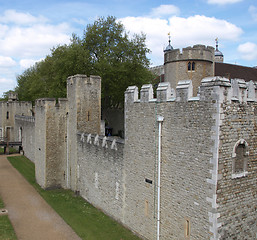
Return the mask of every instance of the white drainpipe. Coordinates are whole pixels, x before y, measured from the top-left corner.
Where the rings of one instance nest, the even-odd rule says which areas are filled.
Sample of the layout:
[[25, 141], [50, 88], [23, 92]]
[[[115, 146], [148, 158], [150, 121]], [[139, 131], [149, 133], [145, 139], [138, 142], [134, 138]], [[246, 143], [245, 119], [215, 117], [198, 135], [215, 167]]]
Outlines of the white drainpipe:
[[68, 190], [69, 188], [69, 133], [68, 135], [69, 131], [69, 126], [68, 128], [69, 122], [69, 117], [67, 112], [67, 132], [66, 145], [67, 143], [66, 148], [67, 153], [66, 160], [66, 186]]
[[165, 118], [161, 116], [157, 116], [157, 120], [159, 124], [158, 144], [158, 177], [157, 190], [158, 188], [157, 195], [158, 195], [157, 200], [157, 240], [159, 240], [160, 236], [160, 191], [161, 173], [161, 137], [162, 123], [164, 119]]

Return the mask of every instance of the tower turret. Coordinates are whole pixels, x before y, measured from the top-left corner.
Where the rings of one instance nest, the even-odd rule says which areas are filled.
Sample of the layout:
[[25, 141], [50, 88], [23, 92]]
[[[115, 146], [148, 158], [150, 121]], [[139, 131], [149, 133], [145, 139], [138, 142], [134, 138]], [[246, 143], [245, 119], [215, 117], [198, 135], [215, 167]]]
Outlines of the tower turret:
[[214, 76], [214, 48], [209, 46], [199, 45], [195, 45], [192, 47], [183, 48], [181, 53], [179, 49], [174, 49], [172, 48], [168, 50], [167, 49], [170, 45], [170, 41], [168, 46], [164, 52], [164, 66], [165, 82], [170, 82], [171, 88], [176, 89], [179, 80], [192, 80], [193, 90], [193, 95], [196, 96], [202, 79], [209, 76]]
[[224, 57], [222, 52], [220, 50], [219, 52], [218, 45], [218, 38], [215, 39], [216, 43], [215, 56], [215, 62], [219, 62], [223, 63], [223, 61]]

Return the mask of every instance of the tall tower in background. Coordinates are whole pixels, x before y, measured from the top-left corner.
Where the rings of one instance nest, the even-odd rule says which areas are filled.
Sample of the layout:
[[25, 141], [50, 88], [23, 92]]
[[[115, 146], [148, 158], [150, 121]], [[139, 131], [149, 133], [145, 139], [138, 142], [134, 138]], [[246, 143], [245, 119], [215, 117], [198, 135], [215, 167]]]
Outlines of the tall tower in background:
[[169, 44], [164, 51], [164, 66], [165, 82], [170, 82], [172, 88], [176, 88], [178, 81], [185, 80], [192, 80], [193, 88], [193, 95], [196, 96], [198, 92], [198, 88], [200, 85], [202, 78], [210, 76], [214, 76], [214, 48], [210, 46], [199, 45], [195, 45], [192, 47], [183, 48], [181, 53], [179, 49], [174, 49], [171, 45], [170, 35], [169, 38]]

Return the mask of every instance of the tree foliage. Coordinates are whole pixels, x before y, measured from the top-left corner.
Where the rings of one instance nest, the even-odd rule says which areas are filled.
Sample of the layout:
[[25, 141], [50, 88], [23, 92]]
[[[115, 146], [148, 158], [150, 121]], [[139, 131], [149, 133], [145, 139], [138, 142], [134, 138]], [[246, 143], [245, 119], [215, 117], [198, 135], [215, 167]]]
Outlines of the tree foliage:
[[57, 46], [51, 50], [51, 54], [42, 61], [27, 70], [17, 77], [18, 86], [16, 90], [21, 100], [33, 100], [43, 97], [66, 97], [66, 83], [67, 77], [76, 74], [99, 75], [102, 79], [102, 104], [104, 108], [115, 107], [120, 107], [123, 103], [124, 92], [129, 85], [135, 85], [139, 86], [150, 81], [153, 77], [148, 69], [149, 65], [149, 61], [146, 55], [150, 52], [145, 43], [146, 38], [144, 34], [136, 35], [130, 38], [125, 30], [124, 26], [113, 17], [100, 18], [93, 23], [88, 25], [84, 33], [82, 39], [75, 35], [72, 36], [71, 43], [68, 45]]

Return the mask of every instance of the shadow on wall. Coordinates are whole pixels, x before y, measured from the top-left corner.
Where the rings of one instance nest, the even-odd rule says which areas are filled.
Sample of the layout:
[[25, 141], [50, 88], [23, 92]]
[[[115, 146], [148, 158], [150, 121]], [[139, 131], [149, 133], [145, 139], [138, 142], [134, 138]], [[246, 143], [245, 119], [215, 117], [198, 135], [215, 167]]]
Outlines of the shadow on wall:
[[124, 138], [124, 110], [122, 109], [109, 109], [106, 111], [102, 111], [102, 125], [103, 125], [102, 129], [102, 134], [106, 136], [118, 136], [122, 138]]

